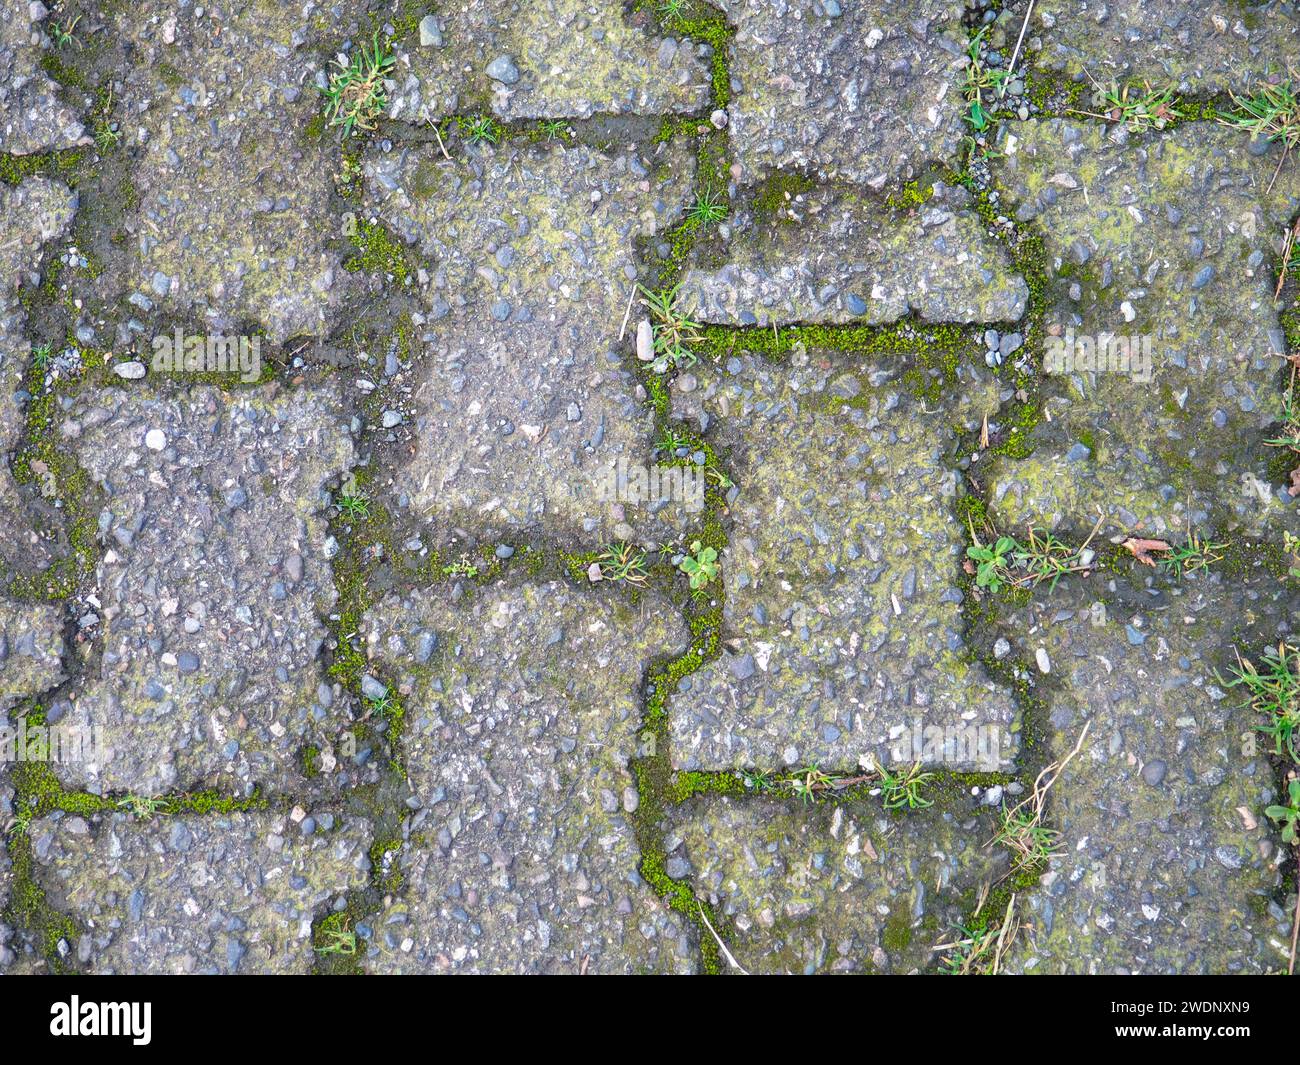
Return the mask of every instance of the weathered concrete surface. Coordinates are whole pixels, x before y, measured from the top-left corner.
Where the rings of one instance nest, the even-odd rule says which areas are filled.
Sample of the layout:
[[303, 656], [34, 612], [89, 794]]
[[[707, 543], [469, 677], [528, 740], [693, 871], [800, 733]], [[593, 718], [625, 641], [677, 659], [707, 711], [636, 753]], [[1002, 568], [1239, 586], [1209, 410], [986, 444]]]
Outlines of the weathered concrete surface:
[[37, 870], [49, 896], [79, 927], [70, 958], [89, 973], [214, 974], [250, 973], [305, 974], [313, 967], [312, 923], [350, 890], [362, 887], [368, 878], [371, 828], [353, 818], [319, 815], [297, 821], [285, 814], [243, 814], [172, 817], [163, 814], [142, 822], [121, 813], [88, 820], [70, 815], [38, 820], [30, 829]]
[[1010, 322], [1023, 317], [1029, 294], [1024, 280], [1013, 269], [1005, 249], [986, 233], [964, 190], [937, 183], [928, 202], [904, 216], [880, 202], [831, 188], [811, 190], [785, 202], [776, 220], [757, 220], [751, 215], [737, 221], [722, 269], [687, 271], [679, 298], [683, 312], [698, 321], [732, 325], [819, 323], [888, 324], [911, 314], [930, 322]]
[[408, 885], [379, 918], [368, 967], [374, 972], [686, 972], [696, 967], [685, 924], [641, 880], [631, 818], [640, 800], [626, 763], [638, 750], [639, 690], [651, 658], [683, 649], [684, 628], [664, 602], [647, 594], [635, 605], [613, 593], [584, 596], [558, 583], [489, 586], [457, 601], [443, 593], [383, 601], [366, 618], [367, 642], [375, 663], [391, 671], [397, 691], [407, 702], [406, 760], [414, 797], [396, 864]]
[[[974, 428], [997, 401], [997, 388], [986, 373], [963, 363], [951, 405], [928, 410], [907, 386], [904, 354], [889, 357], [897, 366], [859, 372], [816, 351], [797, 356], [794, 367], [775, 367], [748, 356], [698, 370], [699, 387], [675, 396], [675, 413], [713, 431], [730, 456], [728, 468], [737, 485], [730, 544], [721, 557], [725, 597], [724, 654], [682, 682], [670, 701], [674, 764], [684, 768], [763, 768], [809, 762], [849, 769], [868, 756], [891, 761], [892, 740], [922, 726], [984, 726], [998, 734], [994, 769], [1014, 757], [1013, 700], [970, 657], [962, 636], [960, 572], [967, 534], [951, 511], [957, 480], [945, 459], [955, 444], [953, 424]], [[963, 758], [952, 767], [975, 768]]]
[[417, 452], [398, 474], [399, 504], [434, 524], [515, 531], [542, 528], [551, 535], [599, 542], [627, 524], [624, 535], [661, 540], [689, 517], [678, 504], [657, 513], [600, 500], [597, 490], [617, 461], [648, 462], [653, 419], [638, 395], [638, 384], [618, 353], [620, 326], [638, 276], [638, 238], [651, 238], [680, 216], [692, 170], [689, 157], [665, 148], [646, 158], [636, 152], [598, 153], [584, 147], [521, 148], [514, 145], [471, 155], [468, 167], [447, 163], [432, 144], [420, 150], [373, 156], [367, 163], [367, 187], [377, 213], [430, 264], [420, 338], [425, 345], [425, 376], [414, 391]]
[[1164, 535], [1212, 525], [1220, 531], [1277, 529], [1294, 505], [1281, 487], [1268, 483], [1268, 429], [1280, 416], [1284, 339], [1273, 302], [1272, 246], [1300, 205], [1300, 175], [1291, 167], [1280, 174], [1271, 194], [1265, 191], [1276, 164], [1251, 154], [1248, 138], [1217, 126], [1189, 125], [1141, 142], [1098, 125], [1053, 120], [1018, 124], [996, 169], [1017, 218], [1038, 223], [1045, 236], [1050, 276], [1049, 324], [1065, 338], [1114, 336], [1149, 343], [1149, 377], [1131, 372], [1056, 372], [1045, 385], [1047, 414], [1027, 441], [1037, 451], [1027, 459], [1002, 463], [993, 476], [990, 498], [1007, 527], [1071, 523], [1088, 528], [1100, 510], [1122, 528]]
[[39, 66], [43, 48], [51, 47], [47, 24], [48, 10], [43, 4], [31, 4], [17, 0], [6, 0], [0, 10], [0, 151], [19, 155], [72, 148], [87, 142], [84, 127], [76, 111], [60, 98], [59, 87]]

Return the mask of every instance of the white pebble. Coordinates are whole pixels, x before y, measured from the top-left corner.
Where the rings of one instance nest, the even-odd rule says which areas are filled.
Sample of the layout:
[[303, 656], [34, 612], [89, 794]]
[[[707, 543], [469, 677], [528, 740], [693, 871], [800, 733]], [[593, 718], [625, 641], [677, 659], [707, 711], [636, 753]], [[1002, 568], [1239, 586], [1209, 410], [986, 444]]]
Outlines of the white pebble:
[[167, 446], [167, 438], [163, 431], [156, 429], [151, 429], [146, 433], [145, 440], [146, 447], [154, 451], [161, 451]]
[[1051, 671], [1051, 665], [1049, 656], [1044, 648], [1039, 647], [1036, 652], [1036, 660], [1038, 667], [1043, 674], [1049, 674]]

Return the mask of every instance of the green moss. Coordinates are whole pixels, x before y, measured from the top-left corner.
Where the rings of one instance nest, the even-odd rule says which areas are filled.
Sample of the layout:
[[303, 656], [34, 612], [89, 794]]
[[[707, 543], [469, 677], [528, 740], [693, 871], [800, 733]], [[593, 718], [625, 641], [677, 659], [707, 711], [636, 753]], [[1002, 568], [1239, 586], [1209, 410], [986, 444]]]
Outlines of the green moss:
[[344, 263], [346, 269], [356, 272], [376, 272], [391, 276], [395, 282], [403, 285], [410, 277], [406, 248], [380, 223], [358, 219], [354, 233], [349, 238], [359, 252]]

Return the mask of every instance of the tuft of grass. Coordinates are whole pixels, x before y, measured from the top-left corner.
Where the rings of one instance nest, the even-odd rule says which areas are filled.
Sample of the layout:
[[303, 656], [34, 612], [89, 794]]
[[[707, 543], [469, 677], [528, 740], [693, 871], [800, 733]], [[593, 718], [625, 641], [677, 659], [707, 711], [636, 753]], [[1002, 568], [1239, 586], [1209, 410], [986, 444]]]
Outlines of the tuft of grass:
[[573, 136], [572, 130], [565, 120], [543, 120], [538, 127], [540, 134], [548, 141], [563, 140]]
[[363, 495], [343, 494], [335, 498], [335, 504], [341, 513], [356, 520], [365, 520], [369, 518], [369, 500]]
[[395, 59], [375, 33], [370, 49], [363, 45], [345, 63], [342, 55], [333, 61], [337, 69], [330, 74], [328, 86], [322, 91], [326, 98], [325, 113], [331, 127], [341, 126], [343, 137], [374, 130], [388, 102], [384, 80]]
[[1197, 534], [1191, 532], [1187, 541], [1170, 549], [1160, 555], [1157, 564], [1161, 570], [1179, 579], [1184, 575], [1209, 566], [1222, 560], [1222, 551], [1228, 547], [1228, 543], [1217, 543], [1201, 539]]
[[1220, 122], [1255, 136], [1282, 143], [1287, 150], [1300, 144], [1300, 98], [1289, 79], [1276, 85], [1263, 84], [1249, 96], [1232, 95], [1234, 109], [1230, 112], [1217, 114], [1216, 119]]
[[642, 297], [641, 303], [651, 312], [655, 360], [650, 364], [655, 373], [665, 373], [671, 368], [684, 368], [695, 364], [699, 360], [690, 348], [702, 340], [697, 323], [678, 313], [676, 309], [676, 300], [680, 285], [656, 291], [637, 285]]
[[324, 928], [319, 931], [320, 944], [314, 947], [315, 952], [324, 955], [355, 955], [358, 941], [356, 932], [348, 928]]
[[922, 809], [933, 805], [932, 801], [923, 797], [922, 790], [927, 783], [933, 779], [934, 774], [922, 772], [921, 763], [917, 762], [904, 771], [893, 773], [877, 762], [876, 771], [880, 778], [879, 784], [885, 809]]
[[613, 581], [624, 581], [631, 584], [641, 585], [645, 583], [649, 575], [646, 563], [646, 554], [630, 544], [622, 542], [608, 545], [597, 559], [603, 579]]
[[692, 205], [688, 208], [687, 217], [692, 224], [699, 226], [714, 224], [726, 218], [729, 211], [727, 198], [706, 187], [702, 192], [698, 193]]
[[1287, 756], [1300, 764], [1300, 749], [1297, 745], [1297, 731], [1300, 727], [1300, 649], [1281, 641], [1276, 650], [1265, 651], [1260, 668], [1237, 652], [1237, 665], [1230, 669], [1231, 680], [1216, 672], [1216, 680], [1226, 688], [1244, 687], [1248, 696], [1244, 705], [1265, 716], [1267, 722], [1254, 727], [1274, 740], [1274, 754]]
[[60, 20], [51, 22], [49, 31], [56, 48], [61, 49], [73, 43], [81, 44], [75, 39], [74, 32], [82, 16], [78, 15], [66, 24]]
[[1177, 107], [1177, 99], [1171, 86], [1159, 90], [1153, 89], [1150, 83], [1119, 85], [1113, 81], [1107, 89], [1098, 88], [1097, 97], [1102, 110], [1100, 114], [1082, 111], [1072, 112], [1124, 125], [1130, 132], [1139, 133], [1153, 129], [1162, 130], [1170, 123], [1185, 116]]
[[127, 811], [135, 817], [143, 820], [151, 818], [156, 814], [170, 812], [171, 804], [165, 799], [134, 795], [130, 795], [118, 801], [117, 806]]
[[792, 792], [808, 806], [816, 802], [818, 793], [834, 786], [836, 778], [820, 769], [816, 763], [812, 763], [786, 778], [785, 782]]
[[463, 137], [470, 144], [495, 144], [499, 142], [503, 132], [502, 128], [491, 116], [483, 115], [458, 118], [457, 123]]
[[1002, 807], [1000, 827], [992, 842], [1008, 847], [1011, 852], [1016, 869], [1035, 868], [1041, 866], [1060, 853], [1061, 845], [1060, 833], [1045, 826], [1041, 822], [1038, 811], [1022, 805], [1010, 809]]

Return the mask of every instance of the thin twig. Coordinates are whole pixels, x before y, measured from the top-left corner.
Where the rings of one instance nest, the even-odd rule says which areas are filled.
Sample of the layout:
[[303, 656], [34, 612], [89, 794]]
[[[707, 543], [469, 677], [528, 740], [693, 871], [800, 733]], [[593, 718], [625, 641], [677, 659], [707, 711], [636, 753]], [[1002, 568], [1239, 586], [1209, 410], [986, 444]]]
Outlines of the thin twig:
[[1008, 68], [1009, 77], [1014, 70], [1032, 12], [1034, 4], [1034, 0], [1030, 0], [1015, 48], [1013, 54], [1011, 61]]
[[702, 920], [712, 935], [729, 964], [744, 975], [751, 975], [736, 960], [716, 932], [706, 916], [703, 906], [697, 901], [697, 905]]
[[431, 119], [427, 120], [435, 135], [440, 149], [444, 157], [448, 162], [452, 160], [446, 149], [438, 127]]
[[620, 342], [623, 340], [628, 322], [630, 319], [630, 314], [633, 302], [637, 289], [636, 283], [633, 284], [629, 293], [629, 298], [620, 330], [619, 337]]

